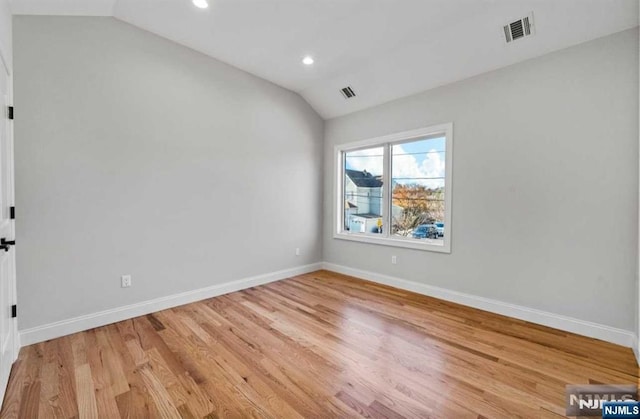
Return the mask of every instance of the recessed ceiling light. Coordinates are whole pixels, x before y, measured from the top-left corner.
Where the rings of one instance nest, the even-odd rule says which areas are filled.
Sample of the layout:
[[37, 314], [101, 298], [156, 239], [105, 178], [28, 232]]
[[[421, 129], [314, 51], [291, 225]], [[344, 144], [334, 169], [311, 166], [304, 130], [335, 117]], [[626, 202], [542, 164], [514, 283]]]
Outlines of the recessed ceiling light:
[[312, 65], [314, 63], [314, 59], [310, 56], [305, 56], [302, 61], [304, 65]]
[[197, 7], [203, 9], [204, 9], [208, 8], [208, 4], [207, 0], [192, 0], [193, 4]]

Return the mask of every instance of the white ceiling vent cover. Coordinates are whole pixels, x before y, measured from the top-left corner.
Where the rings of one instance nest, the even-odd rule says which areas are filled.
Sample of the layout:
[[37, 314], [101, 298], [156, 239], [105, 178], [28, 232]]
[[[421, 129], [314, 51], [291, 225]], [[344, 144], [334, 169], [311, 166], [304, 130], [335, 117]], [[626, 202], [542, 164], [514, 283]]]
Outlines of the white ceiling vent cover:
[[529, 14], [529, 15], [508, 24], [503, 27], [505, 38], [506, 43], [510, 43], [516, 40], [530, 36], [534, 34], [533, 12]]
[[345, 99], [350, 99], [356, 96], [356, 95], [352, 87], [348, 86], [341, 89], [341, 92]]

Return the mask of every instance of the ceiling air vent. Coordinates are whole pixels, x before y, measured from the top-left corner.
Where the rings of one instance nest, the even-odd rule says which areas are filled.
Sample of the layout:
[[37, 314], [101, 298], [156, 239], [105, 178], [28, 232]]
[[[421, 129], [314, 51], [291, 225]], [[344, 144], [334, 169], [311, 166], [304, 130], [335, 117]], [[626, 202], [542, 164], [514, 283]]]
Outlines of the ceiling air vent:
[[355, 97], [356, 95], [353, 89], [349, 86], [346, 87], [341, 89], [341, 92], [345, 99], [349, 99]]
[[533, 14], [531, 13], [527, 16], [512, 22], [508, 24], [503, 26], [506, 44], [511, 42], [534, 34]]

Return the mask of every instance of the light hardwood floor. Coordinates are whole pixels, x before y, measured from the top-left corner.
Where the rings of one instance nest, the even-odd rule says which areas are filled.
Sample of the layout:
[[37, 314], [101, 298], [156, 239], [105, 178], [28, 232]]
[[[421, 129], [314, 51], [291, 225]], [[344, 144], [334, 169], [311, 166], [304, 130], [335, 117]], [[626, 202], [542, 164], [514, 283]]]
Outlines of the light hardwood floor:
[[354, 417], [387, 418], [440, 417], [444, 418], [555, 417], [564, 416], [564, 385], [586, 383], [638, 383], [638, 369], [630, 349], [325, 271], [320, 271], [94, 329], [23, 348], [13, 369], [1, 414], [1, 418], [69, 418], [220, 417], [339, 418]]

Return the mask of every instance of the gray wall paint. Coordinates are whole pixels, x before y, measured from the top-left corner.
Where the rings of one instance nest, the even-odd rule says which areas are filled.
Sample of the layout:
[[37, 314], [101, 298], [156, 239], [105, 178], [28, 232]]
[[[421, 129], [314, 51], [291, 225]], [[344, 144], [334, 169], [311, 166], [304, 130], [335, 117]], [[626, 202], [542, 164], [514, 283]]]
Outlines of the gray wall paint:
[[[634, 331], [635, 283], [638, 224], [638, 31], [633, 29], [443, 87], [329, 121], [325, 125], [325, 218], [323, 257], [328, 262], [380, 273]], [[350, 242], [332, 238], [333, 145], [446, 122], [454, 123], [452, 254], [443, 254]], [[390, 264], [391, 255], [398, 255], [398, 265]]]
[[[321, 261], [322, 157], [323, 122], [300, 96], [213, 59], [110, 18], [16, 17], [14, 21], [15, 103], [20, 116], [15, 122], [16, 156], [18, 297], [20, 304], [19, 328], [23, 329], [146, 300], [311, 263]], [[133, 287], [126, 289], [119, 288], [121, 274], [133, 274]], [[302, 255], [296, 258], [294, 248], [301, 247]]]

